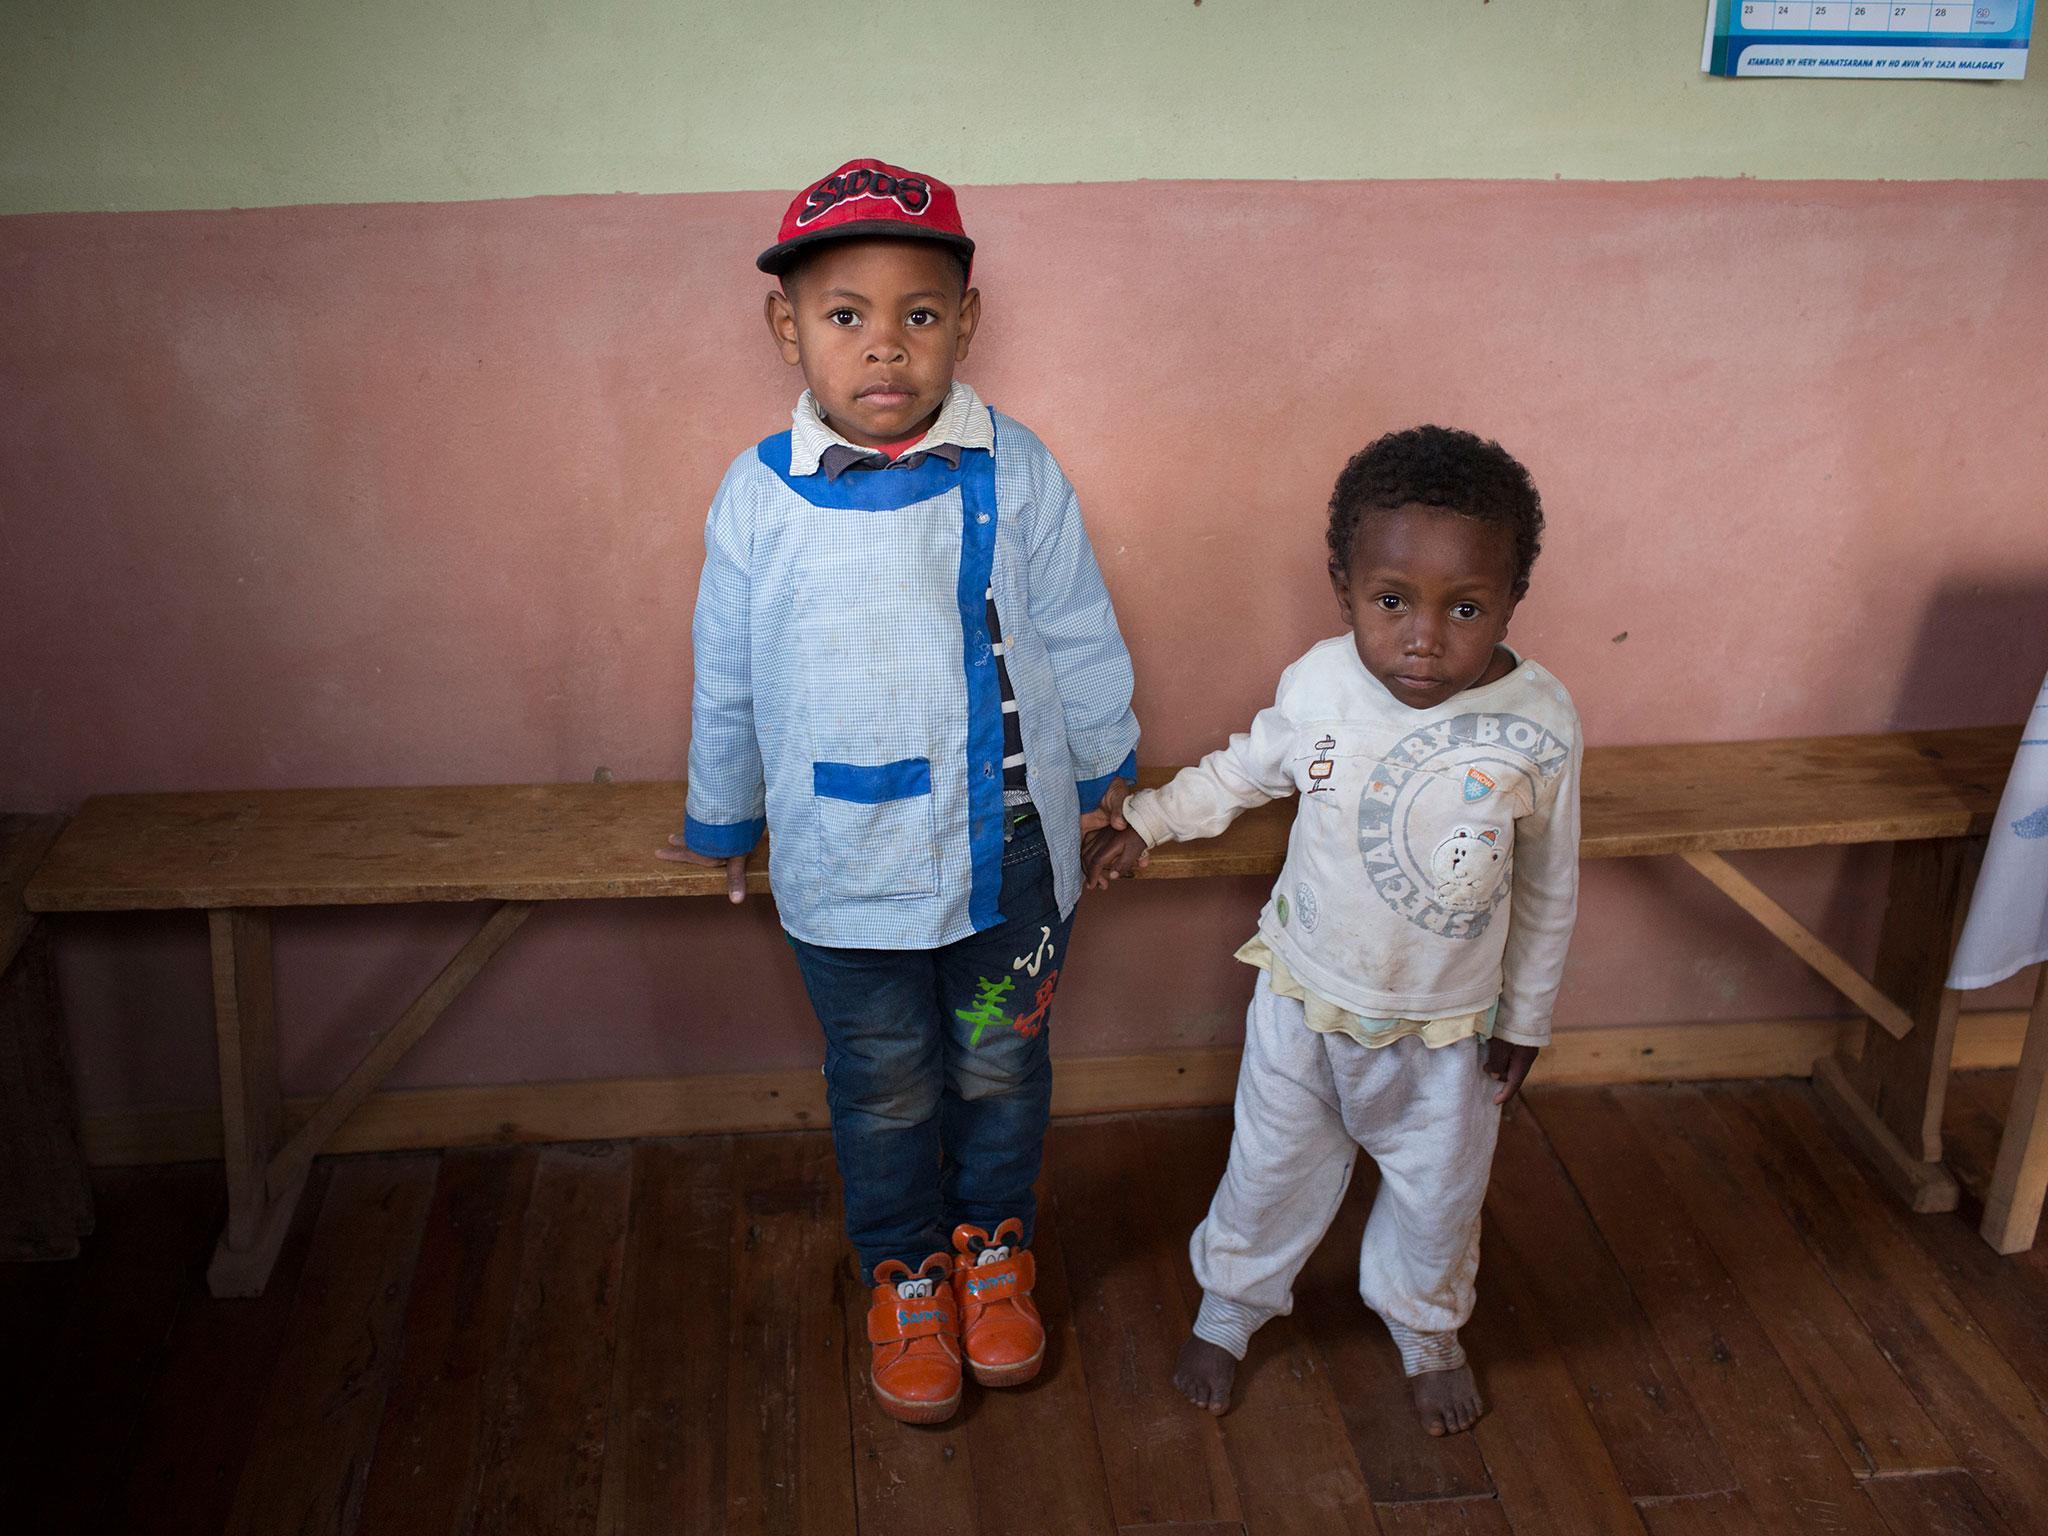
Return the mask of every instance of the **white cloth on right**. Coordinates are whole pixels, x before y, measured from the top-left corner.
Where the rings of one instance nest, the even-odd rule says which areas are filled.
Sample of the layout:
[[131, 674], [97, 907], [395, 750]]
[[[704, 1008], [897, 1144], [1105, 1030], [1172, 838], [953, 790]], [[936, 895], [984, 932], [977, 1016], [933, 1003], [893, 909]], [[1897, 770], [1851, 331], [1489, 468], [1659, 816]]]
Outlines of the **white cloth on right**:
[[1253, 1332], [1271, 1318], [1291, 1312], [1293, 1282], [1336, 1216], [1361, 1147], [1375, 1159], [1382, 1175], [1360, 1250], [1359, 1295], [1386, 1322], [1410, 1375], [1464, 1364], [1456, 1332], [1471, 1316], [1479, 1257], [1480, 1215], [1501, 1115], [1484, 1069], [1487, 1041], [1474, 1036], [1433, 1050], [1414, 1034], [1373, 1049], [1341, 1034], [1310, 1030], [1301, 1001], [1276, 994], [1262, 970], [1249, 1008], [1228, 1169], [1189, 1245], [1194, 1274], [1204, 1293], [1194, 1333], [1242, 1360]]
[[2048, 679], [2044, 679], [2007, 779], [1980, 874], [1946, 984], [1952, 989], [1969, 990], [1991, 986], [2033, 963], [2048, 959]]

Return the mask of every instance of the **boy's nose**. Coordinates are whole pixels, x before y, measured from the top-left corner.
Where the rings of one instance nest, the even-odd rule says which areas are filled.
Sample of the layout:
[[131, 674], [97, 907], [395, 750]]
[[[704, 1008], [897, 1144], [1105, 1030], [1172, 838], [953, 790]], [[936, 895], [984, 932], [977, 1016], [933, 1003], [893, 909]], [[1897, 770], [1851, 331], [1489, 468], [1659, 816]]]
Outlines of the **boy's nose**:
[[1441, 627], [1427, 618], [1417, 616], [1409, 628], [1405, 650], [1408, 655], [1433, 655], [1441, 650]]
[[877, 328], [870, 331], [868, 336], [867, 355], [870, 360], [881, 362], [901, 362], [907, 354], [901, 333], [893, 329]]

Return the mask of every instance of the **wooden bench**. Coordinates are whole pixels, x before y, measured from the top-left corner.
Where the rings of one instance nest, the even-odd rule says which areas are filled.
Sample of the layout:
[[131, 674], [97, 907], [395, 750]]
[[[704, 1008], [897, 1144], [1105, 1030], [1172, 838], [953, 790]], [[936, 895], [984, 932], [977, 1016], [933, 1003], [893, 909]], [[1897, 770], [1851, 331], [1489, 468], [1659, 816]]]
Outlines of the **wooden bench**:
[[[216, 1294], [255, 1294], [265, 1282], [314, 1156], [541, 901], [724, 895], [722, 872], [657, 861], [652, 854], [679, 821], [684, 788], [675, 782], [108, 796], [88, 800], [31, 881], [27, 904], [39, 912], [204, 909], [210, 921], [229, 1217], [208, 1276]], [[1582, 852], [1587, 859], [1679, 854], [1868, 1013], [1879, 1028], [1845, 1030], [1843, 1047], [1816, 1067], [1823, 1092], [1907, 1200], [1923, 1211], [1954, 1204], [1956, 1187], [1940, 1164], [1939, 1124], [1957, 1008], [1942, 986], [1961, 901], [1970, 840], [1987, 832], [2019, 736], [2017, 727], [1683, 746], [1591, 748], [1585, 766]], [[278, 1081], [271, 967], [271, 913], [279, 908], [469, 901], [495, 902], [481, 928], [305, 1122], [286, 1136]], [[1745, 850], [1868, 843], [1896, 843], [1877, 976], [1867, 981], [1720, 857]], [[1244, 816], [1223, 838], [1160, 849], [1146, 879], [1271, 875], [1280, 868], [1293, 806], [1285, 801]], [[748, 887], [766, 891], [765, 860], [757, 854]]]

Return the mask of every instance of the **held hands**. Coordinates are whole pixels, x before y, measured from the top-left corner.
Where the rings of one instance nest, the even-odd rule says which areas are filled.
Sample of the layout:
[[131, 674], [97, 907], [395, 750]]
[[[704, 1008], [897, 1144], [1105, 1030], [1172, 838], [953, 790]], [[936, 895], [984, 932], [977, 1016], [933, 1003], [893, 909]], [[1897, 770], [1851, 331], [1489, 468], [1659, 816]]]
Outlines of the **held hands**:
[[1133, 782], [1119, 777], [1111, 780], [1097, 808], [1084, 812], [1080, 821], [1080, 829], [1084, 834], [1106, 828], [1125, 829], [1127, 824], [1123, 816], [1123, 806], [1133, 792]]
[[1106, 889], [1111, 881], [1135, 874], [1149, 862], [1149, 851], [1141, 835], [1133, 830], [1104, 827], [1084, 834], [1082, 845], [1084, 889]]
[[741, 855], [724, 858], [702, 854], [688, 848], [683, 833], [671, 833], [666, 846], [655, 851], [658, 858], [713, 868], [723, 867], [727, 875], [727, 892], [729, 901], [734, 904], [742, 904], [746, 896], [746, 855]]
[[1501, 1039], [1494, 1039], [1489, 1042], [1485, 1073], [1504, 1085], [1493, 1096], [1493, 1103], [1503, 1105], [1516, 1096], [1538, 1057], [1540, 1047], [1512, 1043]]
[[[1140, 835], [1128, 829], [1121, 808], [1135, 788], [1131, 781], [1119, 778], [1112, 780], [1097, 808], [1082, 815], [1084, 873], [1088, 887], [1106, 889], [1109, 880], [1135, 873], [1149, 863], [1149, 850]], [[721, 858], [690, 850], [682, 833], [671, 833], [667, 845], [655, 851], [659, 858], [711, 868], [725, 868], [728, 898], [734, 905], [743, 903], [746, 896], [746, 855]]]
[[1120, 778], [1112, 779], [1097, 809], [1084, 813], [1081, 819], [1084, 889], [1107, 889], [1110, 881], [1137, 873], [1149, 864], [1149, 849], [1141, 835], [1128, 827], [1122, 808], [1135, 788], [1131, 781]]

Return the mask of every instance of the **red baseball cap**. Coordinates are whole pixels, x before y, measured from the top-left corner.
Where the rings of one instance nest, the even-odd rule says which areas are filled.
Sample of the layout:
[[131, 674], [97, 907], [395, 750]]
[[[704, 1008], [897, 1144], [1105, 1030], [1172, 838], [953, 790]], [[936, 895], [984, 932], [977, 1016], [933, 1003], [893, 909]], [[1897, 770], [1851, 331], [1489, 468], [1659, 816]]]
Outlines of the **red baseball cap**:
[[970, 266], [975, 245], [964, 233], [953, 189], [935, 178], [871, 159], [853, 159], [796, 195], [782, 218], [776, 243], [756, 259], [759, 270], [780, 276], [810, 247], [831, 240], [868, 237], [916, 238], [934, 240], [955, 249]]

